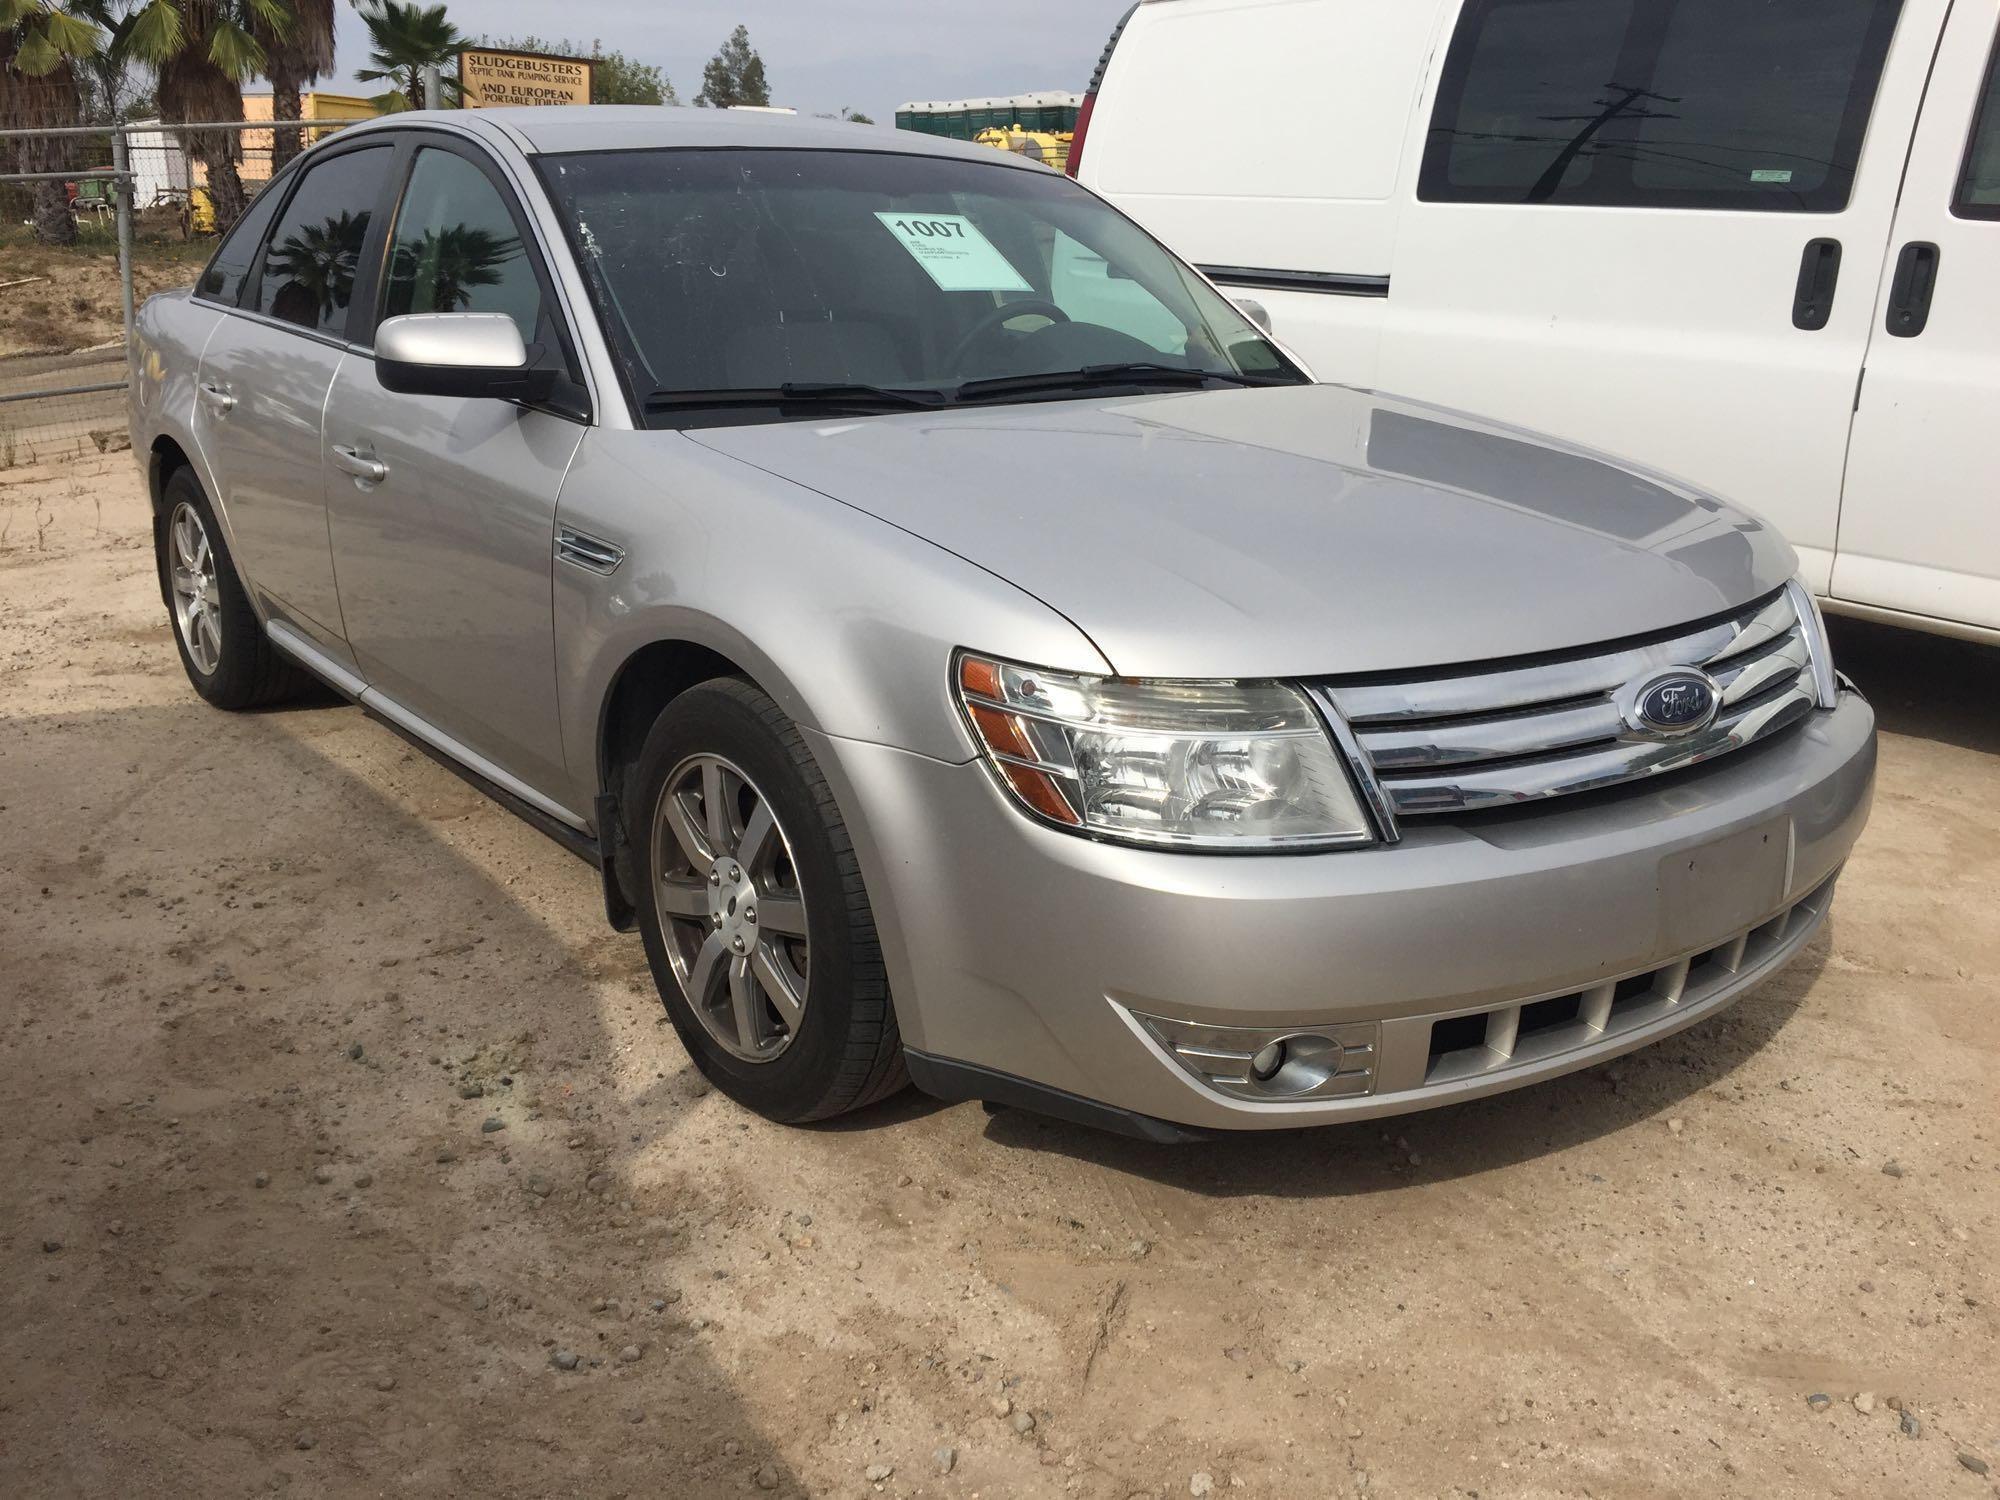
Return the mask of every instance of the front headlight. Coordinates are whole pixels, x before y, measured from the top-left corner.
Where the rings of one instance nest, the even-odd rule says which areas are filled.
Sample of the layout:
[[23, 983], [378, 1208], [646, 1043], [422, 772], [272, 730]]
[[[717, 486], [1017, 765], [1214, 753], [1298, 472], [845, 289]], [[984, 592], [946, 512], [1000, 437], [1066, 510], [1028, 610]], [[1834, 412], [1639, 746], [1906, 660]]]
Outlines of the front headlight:
[[956, 694], [977, 741], [1005, 786], [1026, 809], [1046, 822], [1075, 831], [1139, 844], [1208, 850], [1310, 849], [1372, 842], [1375, 836], [1328, 734], [1303, 693], [1276, 683], [1132, 681], [1056, 673], [961, 653], [955, 673]]
[[1839, 681], [1835, 671], [1831, 646], [1824, 619], [1815, 596], [1801, 579], [1795, 578], [1785, 587], [1806, 645], [1819, 708], [1826, 709], [1836, 708], [1839, 695]]

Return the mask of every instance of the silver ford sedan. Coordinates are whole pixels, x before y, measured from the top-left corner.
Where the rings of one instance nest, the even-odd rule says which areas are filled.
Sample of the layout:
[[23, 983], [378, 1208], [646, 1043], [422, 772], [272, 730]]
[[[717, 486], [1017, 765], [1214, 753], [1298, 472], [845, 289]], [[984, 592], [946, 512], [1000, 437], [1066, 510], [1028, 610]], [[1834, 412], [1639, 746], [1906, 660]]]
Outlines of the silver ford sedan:
[[160, 584], [194, 690], [230, 710], [326, 683], [600, 869], [611, 922], [639, 929], [666, 1008], [695, 1063], [722, 1091], [773, 1120], [814, 1121], [903, 1088], [1029, 1108], [1154, 1138], [1362, 1119], [1495, 1093], [1626, 1053], [1713, 1014], [1795, 957], [1818, 929], [1871, 802], [1873, 714], [1840, 677], [1787, 543], [1752, 517], [1656, 473], [1420, 402], [1318, 384], [1269, 332], [1130, 220], [1058, 173], [1002, 152], [850, 124], [689, 110], [577, 108], [401, 115], [345, 131], [302, 156], [260, 193], [192, 290], [149, 300], [140, 321], [131, 427], [152, 487]]

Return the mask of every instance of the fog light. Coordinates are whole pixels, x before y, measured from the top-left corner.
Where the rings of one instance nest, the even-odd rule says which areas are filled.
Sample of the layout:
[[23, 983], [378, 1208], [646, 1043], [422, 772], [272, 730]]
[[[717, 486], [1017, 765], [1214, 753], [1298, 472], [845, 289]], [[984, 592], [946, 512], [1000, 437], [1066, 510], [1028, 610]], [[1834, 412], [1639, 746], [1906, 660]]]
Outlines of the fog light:
[[1150, 1015], [1120, 1008], [1132, 1024], [1158, 1044], [1177, 1065], [1208, 1088], [1237, 1099], [1265, 1104], [1362, 1096], [1373, 1092], [1380, 1036], [1377, 1022], [1348, 1022], [1302, 1031], [1297, 1026], [1230, 1027]]

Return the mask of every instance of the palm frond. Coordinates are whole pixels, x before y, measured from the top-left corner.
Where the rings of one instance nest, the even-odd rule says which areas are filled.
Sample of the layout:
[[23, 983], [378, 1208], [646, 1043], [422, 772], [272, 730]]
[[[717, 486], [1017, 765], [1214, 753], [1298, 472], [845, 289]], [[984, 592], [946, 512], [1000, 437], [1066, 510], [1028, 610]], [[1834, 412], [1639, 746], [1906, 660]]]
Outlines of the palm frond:
[[21, 36], [13, 61], [15, 69], [27, 77], [36, 78], [43, 77], [56, 69], [64, 60], [64, 56], [42, 30], [29, 30]]
[[54, 9], [48, 14], [43, 28], [50, 41], [63, 55], [73, 57], [88, 57], [96, 54], [104, 39], [104, 32], [90, 21]]
[[212, 23], [208, 39], [208, 56], [218, 69], [239, 82], [259, 73], [265, 67], [266, 51], [247, 30], [233, 21], [219, 17]]
[[173, 57], [180, 51], [185, 33], [179, 6], [171, 0], [149, 0], [148, 4], [133, 18], [126, 40], [127, 48], [133, 56], [157, 65]]

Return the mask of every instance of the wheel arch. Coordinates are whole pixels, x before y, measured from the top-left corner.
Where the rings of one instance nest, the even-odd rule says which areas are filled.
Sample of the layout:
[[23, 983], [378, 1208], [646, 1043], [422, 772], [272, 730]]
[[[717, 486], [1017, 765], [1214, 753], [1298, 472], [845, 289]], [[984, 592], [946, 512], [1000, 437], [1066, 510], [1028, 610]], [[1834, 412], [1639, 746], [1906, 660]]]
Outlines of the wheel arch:
[[147, 477], [152, 508], [157, 513], [163, 509], [165, 489], [175, 472], [182, 468], [195, 469], [194, 460], [185, 448], [170, 434], [161, 434], [154, 439], [150, 447], [147, 462]]
[[722, 677], [740, 677], [771, 697], [801, 727], [815, 727], [818, 721], [788, 679], [758, 649], [712, 619], [679, 617], [657, 622], [648, 637], [624, 649], [598, 699], [593, 745], [595, 820], [606, 880], [608, 908], [615, 926], [626, 927], [639, 886], [630, 843], [632, 825], [626, 809], [626, 777], [656, 719], [674, 700], [700, 683]]

